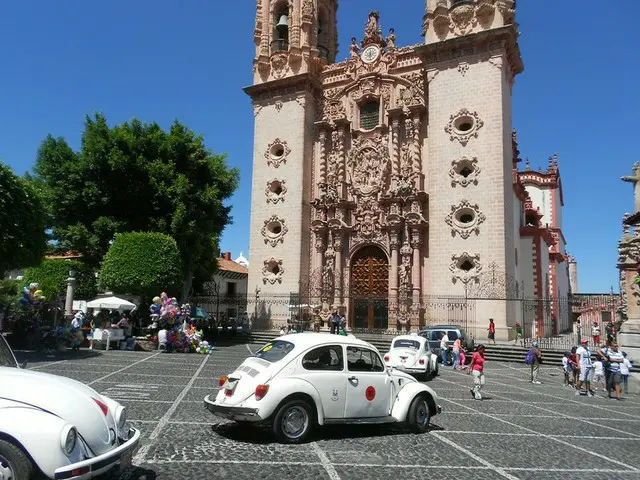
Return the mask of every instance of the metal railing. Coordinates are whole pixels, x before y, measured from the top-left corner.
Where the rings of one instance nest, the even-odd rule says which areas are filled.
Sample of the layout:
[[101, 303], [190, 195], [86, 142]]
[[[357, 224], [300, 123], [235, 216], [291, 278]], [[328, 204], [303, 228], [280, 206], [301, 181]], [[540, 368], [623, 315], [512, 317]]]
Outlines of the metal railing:
[[272, 55], [276, 53], [288, 51], [289, 47], [289, 43], [287, 39], [276, 39], [271, 42], [271, 53]]

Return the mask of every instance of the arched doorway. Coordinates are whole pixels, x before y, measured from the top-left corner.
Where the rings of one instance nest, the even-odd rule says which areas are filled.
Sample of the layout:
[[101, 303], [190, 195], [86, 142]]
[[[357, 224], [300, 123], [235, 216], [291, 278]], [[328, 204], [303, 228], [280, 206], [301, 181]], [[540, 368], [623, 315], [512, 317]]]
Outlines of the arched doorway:
[[350, 297], [351, 301], [350, 316], [350, 325], [354, 328], [365, 328], [388, 329], [388, 305], [389, 267], [387, 256], [380, 248], [373, 246], [367, 246], [356, 252], [351, 262]]

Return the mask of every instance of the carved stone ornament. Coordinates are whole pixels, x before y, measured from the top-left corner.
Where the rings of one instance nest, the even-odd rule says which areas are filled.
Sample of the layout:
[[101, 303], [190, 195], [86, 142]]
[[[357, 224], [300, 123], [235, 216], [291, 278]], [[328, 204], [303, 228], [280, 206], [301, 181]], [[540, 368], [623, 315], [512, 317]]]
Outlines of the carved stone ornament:
[[381, 190], [386, 183], [390, 161], [387, 136], [377, 133], [374, 138], [367, 138], [359, 137], [355, 139], [349, 152], [348, 165], [349, 181], [354, 192], [358, 195], [373, 195]]
[[279, 243], [284, 243], [284, 237], [288, 231], [285, 220], [280, 218], [276, 215], [272, 215], [269, 219], [265, 220], [261, 231], [265, 244], [270, 244], [273, 248]]
[[276, 138], [268, 145], [266, 150], [264, 156], [267, 160], [267, 164], [278, 168], [282, 163], [286, 163], [287, 156], [291, 153], [291, 149], [288, 146], [286, 141]]
[[286, 183], [284, 179], [279, 178], [275, 177], [268, 181], [267, 181], [265, 190], [266, 198], [267, 203], [271, 203], [276, 204], [280, 202], [284, 203], [285, 195], [287, 191]]
[[460, 255], [452, 255], [451, 259], [450, 270], [453, 275], [452, 279], [453, 283], [457, 283], [459, 281], [465, 285], [472, 281], [478, 282], [482, 267], [480, 264], [480, 255], [478, 254], [472, 255], [466, 252], [465, 252]]
[[313, 0], [303, 0], [302, 7], [301, 12], [302, 10], [302, 15], [304, 20], [310, 19], [313, 17], [314, 13], [314, 4]]
[[425, 101], [424, 88], [424, 77], [422, 72], [418, 72], [402, 78], [408, 82], [408, 85], [401, 87], [396, 102], [398, 107], [407, 107], [417, 105], [424, 105]]
[[479, 234], [479, 226], [486, 220], [486, 216], [480, 211], [478, 204], [471, 204], [468, 200], [464, 199], [457, 205], [451, 206], [451, 212], [446, 216], [445, 221], [452, 229], [452, 236], [458, 234], [461, 238], [466, 239], [473, 233]]
[[456, 32], [460, 35], [465, 35], [471, 31], [477, 24], [477, 19], [475, 13], [475, 7], [471, 4], [465, 4], [455, 7], [457, 8], [452, 9], [450, 15], [451, 25]]
[[355, 213], [355, 220], [354, 235], [357, 241], [370, 241], [380, 239], [382, 235], [379, 226], [381, 210], [377, 203], [377, 201], [372, 198], [368, 198], [359, 204]]
[[274, 103], [275, 108], [278, 113], [282, 110], [283, 106], [283, 102], [280, 100], [276, 100], [275, 105]]
[[289, 71], [288, 59], [287, 55], [283, 54], [279, 54], [277, 55], [273, 55], [270, 60], [273, 77], [277, 79], [283, 78]]
[[268, 283], [273, 284], [278, 283], [282, 283], [282, 277], [284, 272], [283, 263], [283, 259], [276, 259], [272, 257], [262, 263], [264, 264], [262, 271], [263, 283]]
[[463, 108], [455, 114], [450, 116], [450, 119], [448, 123], [445, 127], [445, 131], [450, 137], [450, 141], [458, 140], [464, 147], [471, 138], [478, 138], [478, 130], [482, 128], [484, 123], [480, 118], [477, 112], [473, 112], [465, 108]]
[[466, 62], [461, 62], [458, 66], [458, 68], [457, 68], [460, 74], [464, 77], [468, 71], [469, 69], [469, 64]]
[[480, 167], [478, 165], [478, 161], [477, 157], [470, 158], [463, 156], [462, 158], [452, 161], [452, 167], [449, 172], [452, 186], [461, 185], [459, 186], [466, 187], [471, 184], [478, 185], [478, 177], [481, 171]]
[[342, 99], [337, 99], [329, 98], [325, 97], [322, 102], [321, 109], [321, 119], [326, 122], [331, 123], [336, 120], [341, 119], [346, 117], [346, 110]]

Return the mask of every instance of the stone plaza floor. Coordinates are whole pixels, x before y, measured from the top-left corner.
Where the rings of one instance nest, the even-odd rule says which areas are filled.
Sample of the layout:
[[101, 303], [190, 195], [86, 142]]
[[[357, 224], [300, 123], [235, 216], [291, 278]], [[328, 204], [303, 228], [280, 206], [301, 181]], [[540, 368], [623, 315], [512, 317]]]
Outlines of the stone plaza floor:
[[310, 443], [294, 446], [276, 444], [267, 430], [239, 427], [215, 417], [204, 409], [203, 397], [218, 390], [218, 376], [230, 373], [257, 346], [235, 345], [217, 348], [210, 356], [120, 351], [80, 352], [77, 359], [32, 361], [27, 368], [74, 378], [127, 406], [131, 423], [142, 431], [141, 447], [134, 458], [134, 464], [157, 473], [158, 478], [177, 479], [231, 478], [235, 480], [250, 479], [413, 479], [568, 479], [640, 479], [640, 396], [631, 396], [622, 401], [605, 399], [601, 392], [595, 397], [574, 396], [574, 391], [562, 386], [562, 374], [557, 367], [543, 367], [540, 378], [542, 385], [531, 385], [527, 366], [487, 361], [485, 400], [474, 401], [469, 391], [471, 376], [443, 368], [439, 377], [428, 382], [440, 397], [443, 413], [433, 419], [431, 432], [421, 435], [411, 434], [396, 426], [337, 427], [318, 429]]

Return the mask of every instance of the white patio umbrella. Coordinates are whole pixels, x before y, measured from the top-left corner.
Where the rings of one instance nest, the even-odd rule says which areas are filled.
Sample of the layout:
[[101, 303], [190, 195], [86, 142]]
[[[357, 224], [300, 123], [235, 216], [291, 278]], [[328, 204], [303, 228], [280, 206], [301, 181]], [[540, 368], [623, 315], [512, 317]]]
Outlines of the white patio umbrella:
[[135, 304], [127, 300], [113, 296], [110, 297], [100, 298], [91, 301], [86, 304], [87, 308], [96, 309], [126, 310], [133, 310], [137, 307]]

